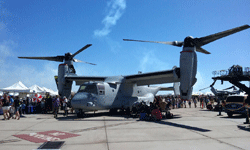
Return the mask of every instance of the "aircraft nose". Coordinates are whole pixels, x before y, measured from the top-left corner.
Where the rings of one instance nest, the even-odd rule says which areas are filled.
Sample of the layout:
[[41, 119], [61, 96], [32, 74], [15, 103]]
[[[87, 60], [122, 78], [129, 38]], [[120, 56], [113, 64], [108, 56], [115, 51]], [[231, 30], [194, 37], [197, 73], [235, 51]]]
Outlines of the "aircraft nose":
[[84, 94], [79, 93], [75, 95], [71, 101], [72, 106], [75, 108], [77, 108], [79, 106], [84, 104], [85, 101], [86, 103], [87, 98], [88, 97]]
[[72, 107], [74, 108], [87, 110], [92, 108], [96, 106], [95, 102], [96, 98], [95, 95], [87, 93], [77, 93], [73, 98], [71, 101]]

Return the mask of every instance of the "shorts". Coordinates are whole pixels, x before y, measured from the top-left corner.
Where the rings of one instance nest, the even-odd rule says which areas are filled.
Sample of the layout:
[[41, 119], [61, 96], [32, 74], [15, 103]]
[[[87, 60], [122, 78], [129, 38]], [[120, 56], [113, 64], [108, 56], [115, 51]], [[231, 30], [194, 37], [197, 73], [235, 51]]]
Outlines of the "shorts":
[[11, 107], [12, 106], [3, 106], [2, 109], [4, 111], [9, 111]]
[[14, 107], [10, 107], [9, 113], [10, 112], [12, 114], [16, 113], [15, 112], [15, 108]]
[[20, 107], [15, 107], [15, 109], [14, 113], [18, 113], [16, 112], [19, 111]]

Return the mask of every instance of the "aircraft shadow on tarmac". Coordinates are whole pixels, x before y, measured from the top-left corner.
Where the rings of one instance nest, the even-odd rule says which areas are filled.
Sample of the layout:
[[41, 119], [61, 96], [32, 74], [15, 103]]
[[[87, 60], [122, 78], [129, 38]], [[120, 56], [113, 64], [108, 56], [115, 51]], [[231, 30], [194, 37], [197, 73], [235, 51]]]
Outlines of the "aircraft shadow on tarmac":
[[[139, 118], [135, 116], [133, 116], [126, 114], [123, 112], [118, 112], [114, 114], [112, 114], [109, 112], [99, 112], [97, 113], [87, 113], [83, 118], [79, 118], [75, 115], [70, 114], [70, 115], [66, 117], [61, 114], [58, 115], [57, 120], [60, 121], [91, 121], [121, 121], [125, 121], [138, 120]], [[102, 117], [106, 116], [119, 117], [122, 119], [118, 119], [106, 118], [100, 118], [96, 119], [96, 117]], [[170, 119], [177, 119], [182, 117], [179, 115], [173, 115], [173, 118]], [[163, 118], [162, 120], [168, 120], [167, 118]], [[94, 119], [89, 119], [89, 118], [93, 118]], [[124, 119], [125, 118], [127, 119]]]
[[[59, 114], [57, 118], [58, 121], [70, 121], [68, 120], [75, 121], [131, 121], [131, 119], [138, 119], [138, 118], [130, 116], [126, 114], [117, 112], [116, 114], [112, 114], [108, 112], [100, 112], [96, 113], [86, 113], [83, 118], [79, 118], [75, 115], [71, 115], [66, 117], [62, 115], [64, 114]], [[107, 116], [119, 117], [122, 119], [120, 119], [114, 118], [116, 119], [108, 118], [98, 118], [97, 120], [97, 117], [104, 117]], [[128, 119], [123, 119], [126, 118]], [[91, 119], [92, 118], [94, 119]]]
[[[96, 113], [91, 113], [85, 114], [84, 118], [77, 118], [77, 116], [73, 115], [70, 114], [70, 116], [64, 117], [63, 114], [59, 114], [57, 118], [58, 121], [138, 121], [153, 122], [159, 124], [171, 126], [185, 129], [202, 132], [209, 132], [212, 130], [204, 129], [202, 128], [185, 125], [171, 122], [167, 122], [166, 120], [171, 120], [181, 118], [183, 118], [179, 115], [173, 115], [173, 118], [171, 119], [164, 118], [160, 121], [146, 120], [139, 120], [139, 118], [137, 117], [133, 117], [129, 115], [125, 114], [122, 112], [114, 114], [110, 114], [109, 112], [100, 112]], [[100, 117], [102, 116], [106, 116], [121, 117], [121, 119], [104, 118], [96, 119], [95, 118], [96, 117]], [[95, 119], [88, 119], [89, 118], [93, 118]], [[128, 119], [123, 119], [126, 118]], [[84, 119], [85, 117], [86, 119]]]
[[237, 127], [242, 130], [250, 132], [250, 126], [248, 125], [249, 126], [239, 125]]
[[210, 132], [211, 130], [201, 128], [197, 127], [190, 126], [176, 123], [171, 122], [159, 121], [153, 121], [156, 123], [160, 124], [167, 125], [180, 128], [191, 130], [202, 132]]

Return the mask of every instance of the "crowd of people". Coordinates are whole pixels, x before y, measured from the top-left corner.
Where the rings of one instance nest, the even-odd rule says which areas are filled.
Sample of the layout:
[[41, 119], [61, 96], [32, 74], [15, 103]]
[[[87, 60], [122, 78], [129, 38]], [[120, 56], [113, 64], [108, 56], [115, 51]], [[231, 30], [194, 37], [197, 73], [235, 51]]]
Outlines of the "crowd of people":
[[64, 111], [63, 115], [66, 116], [68, 115], [68, 111], [70, 106], [70, 101], [65, 97], [62, 98], [58, 95], [53, 97], [48, 94], [40, 101], [34, 101], [28, 96], [24, 99], [17, 96], [15, 96], [9, 95], [5, 93], [1, 98], [0, 96], [0, 109], [2, 109], [3, 113], [3, 120], [9, 120], [10, 118], [19, 120], [22, 115], [25, 114], [43, 113], [44, 114], [49, 113], [53, 113], [55, 118], [56, 118], [59, 110], [60, 109]]
[[171, 103], [171, 107], [172, 109], [183, 108], [187, 108], [187, 107], [191, 108], [193, 104], [196, 109], [199, 103], [201, 105], [199, 105], [203, 110], [203, 108], [214, 107], [218, 99], [215, 97], [211, 95], [201, 95], [199, 96], [192, 96], [191, 100], [183, 100], [179, 97], [169, 96], [158, 96], [162, 99], [168, 103]]
[[[70, 100], [65, 97], [62, 98], [58, 95], [53, 97], [48, 94], [43, 97], [41, 101], [34, 101], [29, 97], [22, 99], [17, 96], [7, 95], [9, 94], [5, 94], [1, 97], [0, 104], [0, 110], [2, 106], [4, 121], [11, 118], [19, 120], [21, 115], [25, 114], [34, 113], [42, 113], [44, 114], [49, 113], [53, 113], [56, 119], [59, 109], [64, 111], [63, 115], [67, 117], [70, 107], [73, 113], [73, 109], [70, 104]], [[135, 111], [146, 113], [147, 116], [151, 116], [152, 110], [156, 110], [161, 112], [164, 111], [170, 115], [169, 111], [170, 109], [187, 108], [187, 107], [191, 108], [193, 103], [193, 107], [198, 108], [198, 102], [201, 109], [206, 108], [212, 110], [215, 106], [215, 102], [217, 102], [216, 97], [209, 95], [202, 95], [198, 96], [194, 96], [189, 100], [182, 100], [179, 95], [178, 97], [172, 96], [156, 96], [153, 103], [151, 102], [149, 107], [144, 104], [138, 105], [137, 110]]]
[[[150, 104], [148, 107], [145, 102], [143, 102], [139, 103], [136, 107], [133, 107], [137, 110], [132, 110], [132, 112], [133, 112], [137, 111], [140, 115], [140, 119], [147, 120], [155, 119], [160, 120], [162, 117], [162, 112], [165, 112], [166, 116], [164, 117], [168, 118], [172, 118], [173, 116], [170, 112], [169, 110], [171, 109], [186, 108], [191, 108], [192, 106], [193, 105], [196, 109], [199, 102], [201, 109], [206, 108], [210, 110], [211, 110], [216, 107], [215, 106], [215, 104], [219, 104], [217, 101], [216, 97], [215, 97], [211, 95], [201, 95], [199, 96], [194, 96], [190, 99], [192, 100], [183, 100], [179, 97], [169, 96], [157, 96], [154, 98], [154, 102], [150, 102]], [[216, 106], [221, 107], [217, 105], [216, 105]]]

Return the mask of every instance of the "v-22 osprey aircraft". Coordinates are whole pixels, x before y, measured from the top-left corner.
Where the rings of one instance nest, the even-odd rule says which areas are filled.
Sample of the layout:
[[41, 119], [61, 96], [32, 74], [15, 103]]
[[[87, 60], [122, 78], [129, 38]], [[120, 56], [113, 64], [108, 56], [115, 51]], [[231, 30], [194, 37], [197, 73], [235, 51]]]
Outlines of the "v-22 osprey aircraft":
[[211, 35], [199, 38], [194, 38], [190, 36], [186, 37], [182, 42], [175, 41], [173, 42], [165, 42], [149, 41], [133, 40], [123, 39], [129, 41], [150, 42], [167, 44], [180, 47], [184, 46], [180, 56], [180, 68], [176, 67], [170, 70], [123, 76], [78, 76], [73, 66], [73, 62], [81, 62], [73, 57], [78, 54], [90, 46], [92, 45], [90, 43], [75, 53], [74, 54], [66, 53], [65, 56], [45, 57], [18, 57], [18, 58], [47, 60], [54, 61], [65, 62], [59, 65], [58, 70], [58, 75], [56, 78], [59, 95], [69, 97], [71, 93], [72, 84], [74, 80], [76, 84], [81, 86], [71, 101], [71, 103], [76, 112], [78, 117], [81, 117], [85, 112], [109, 109], [114, 109], [127, 108], [131, 109], [134, 104], [138, 102], [144, 101], [148, 104], [154, 100], [154, 97], [158, 91], [162, 89], [161, 87], [152, 87], [148, 85], [154, 84], [173, 83], [180, 82], [180, 94], [182, 99], [191, 99], [192, 90], [192, 86], [196, 83], [197, 59], [196, 51], [207, 54], [211, 54], [207, 51], [200, 47], [201, 46], [237, 32], [241, 31], [250, 27], [249, 25], [245, 25], [238, 27]]

